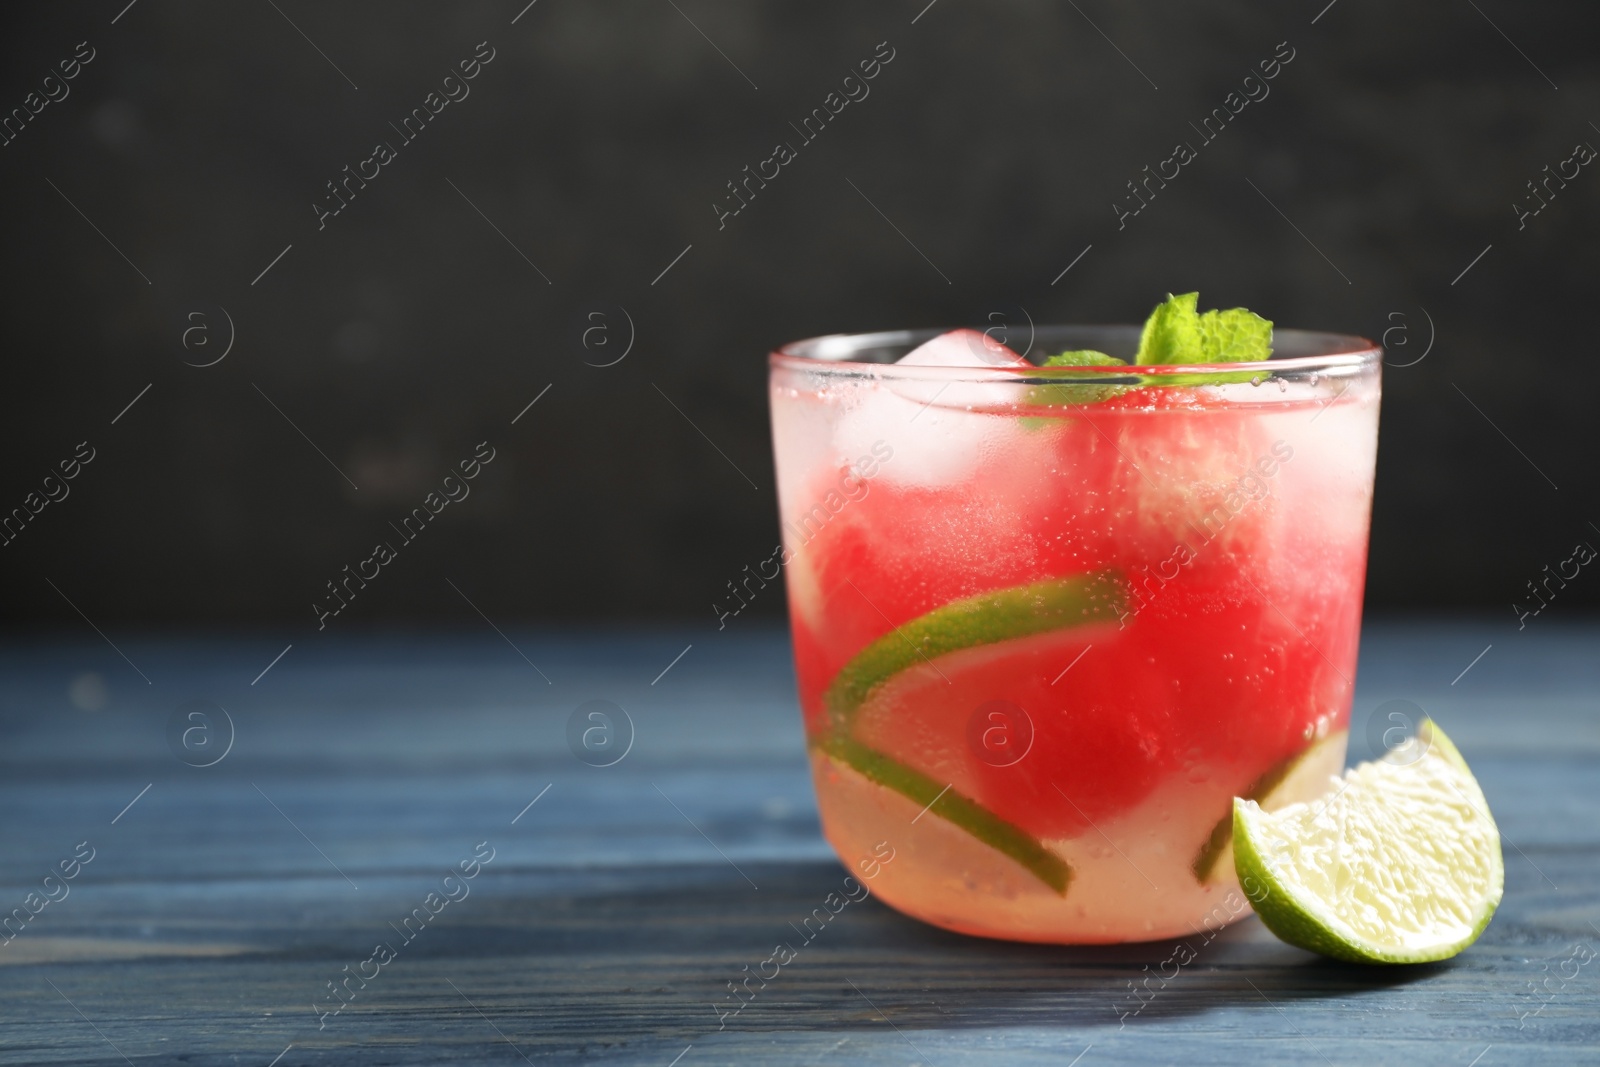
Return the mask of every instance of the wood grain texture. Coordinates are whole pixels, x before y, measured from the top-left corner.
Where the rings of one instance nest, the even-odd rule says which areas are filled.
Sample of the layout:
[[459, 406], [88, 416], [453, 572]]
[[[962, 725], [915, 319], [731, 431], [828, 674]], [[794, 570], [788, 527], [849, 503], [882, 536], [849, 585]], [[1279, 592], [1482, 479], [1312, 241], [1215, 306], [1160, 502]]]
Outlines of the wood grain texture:
[[[653, 686], [650, 682], [688, 642], [676, 634], [510, 635], [553, 681], [549, 685], [495, 635], [336, 639], [292, 651], [255, 686], [248, 683], [284, 644], [264, 639], [121, 642], [153, 684], [147, 686], [102, 643], [11, 643], [0, 648], [1, 907], [19, 907], [52, 867], [87, 839], [95, 859], [0, 952], [0, 1064], [66, 1064], [317, 1064], [646, 1064], [929, 1063], [1184, 1063], [1479, 1064], [1600, 1061], [1600, 960], [1562, 966], [1576, 948], [1600, 949], [1600, 804], [1595, 790], [1600, 749], [1600, 630], [1442, 625], [1369, 627], [1353, 724], [1353, 756], [1364, 756], [1364, 724], [1387, 699], [1410, 699], [1442, 722], [1474, 766], [1507, 840], [1506, 901], [1482, 940], [1454, 962], [1383, 971], [1322, 961], [1277, 942], [1252, 919], [1226, 930], [1135, 1016], [1128, 984], [1172, 955], [1172, 943], [1065, 949], [973, 940], [912, 922], [872, 899], [850, 905], [727, 1025], [727, 982], [755, 969], [844, 876], [819, 833], [782, 633], [727, 633], [695, 647]], [[212, 768], [186, 767], [167, 749], [166, 722], [174, 707], [195, 698], [224, 705], [236, 725], [233, 750]], [[592, 698], [624, 706], [637, 728], [632, 751], [612, 768], [586, 767], [566, 747], [566, 717]], [[393, 930], [482, 841], [495, 858], [408, 943]], [[329, 983], [367, 959], [379, 940], [399, 950], [339, 1014], [319, 1019]], [[110, 705], [91, 713], [68, 702], [68, 685], [89, 670], [108, 681]], [[1494, 648], [1453, 686], [1449, 681], [1491, 641]]]

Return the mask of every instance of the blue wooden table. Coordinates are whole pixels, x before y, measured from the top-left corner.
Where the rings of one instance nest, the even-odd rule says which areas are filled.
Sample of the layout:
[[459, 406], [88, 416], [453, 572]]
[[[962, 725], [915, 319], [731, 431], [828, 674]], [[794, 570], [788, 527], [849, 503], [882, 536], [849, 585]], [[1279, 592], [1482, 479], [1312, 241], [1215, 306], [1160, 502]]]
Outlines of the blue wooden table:
[[[552, 634], [487, 633], [325, 639], [297, 646], [251, 684], [288, 638], [119, 640], [125, 661], [98, 639], [0, 645], [0, 898], [11, 917], [0, 951], [0, 1062], [11, 1064], [653, 1064], [846, 1064], [1381, 1063], [1471, 1065], [1600, 1062], [1600, 654], [1600, 629], [1541, 624], [1518, 634], [1513, 624], [1370, 625], [1364, 641], [1351, 747], [1364, 756], [1366, 724], [1391, 700], [1411, 701], [1442, 722], [1474, 766], [1506, 838], [1505, 904], [1481, 941], [1453, 962], [1387, 971], [1326, 962], [1275, 941], [1253, 918], [1226, 930], [1135, 1014], [1129, 983], [1174, 954], [1171, 942], [1071, 949], [987, 942], [928, 928], [870, 899], [851, 905], [735, 1018], [726, 991], [838, 885], [844, 872], [820, 837], [783, 634], [773, 631]], [[569, 743], [569, 719], [586, 702], [604, 712], [611, 763]]]

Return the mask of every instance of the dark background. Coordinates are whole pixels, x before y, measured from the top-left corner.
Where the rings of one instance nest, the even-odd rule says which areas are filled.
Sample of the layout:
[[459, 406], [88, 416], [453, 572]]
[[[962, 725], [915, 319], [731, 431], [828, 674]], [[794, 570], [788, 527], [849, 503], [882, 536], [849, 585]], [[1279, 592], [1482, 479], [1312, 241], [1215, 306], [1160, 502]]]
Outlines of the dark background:
[[[777, 538], [763, 358], [773, 344], [818, 333], [981, 321], [990, 310], [1021, 305], [1038, 321], [1137, 321], [1169, 290], [1200, 289], [1205, 306], [1247, 305], [1282, 324], [1386, 337], [1393, 365], [1387, 372], [1368, 603], [1376, 610], [1479, 608], [1501, 613], [1580, 539], [1598, 544], [1592, 381], [1600, 167], [1589, 166], [1521, 231], [1512, 204], [1582, 140], [1600, 146], [1599, 7], [1591, 3], [1126, 3], [753, 3], [641, 0], [434, 4], [111, 1], [6, 7], [0, 109], [9, 112], [85, 39], [97, 56], [0, 154], [6, 297], [0, 511], [12, 509], [85, 439], [97, 458], [5, 548], [4, 621], [14, 626], [101, 624], [314, 623], [309, 604], [485, 438], [498, 457], [336, 624], [479, 621], [451, 583], [496, 621], [702, 619], [743, 565], [766, 557]], [[712, 204], [882, 41], [895, 51], [870, 90], [720, 232]], [[470, 87], [319, 233], [313, 205], [346, 164], [354, 166], [482, 40], [496, 53]], [[1284, 40], [1296, 57], [1195, 161], [1120, 232], [1112, 205], [1145, 165], [1154, 165]], [[1559, 614], [1600, 602], [1600, 581], [1584, 573], [1551, 606]], [[578, 343], [587, 312], [608, 307], [611, 348]], [[777, 617], [778, 596], [752, 606]]]

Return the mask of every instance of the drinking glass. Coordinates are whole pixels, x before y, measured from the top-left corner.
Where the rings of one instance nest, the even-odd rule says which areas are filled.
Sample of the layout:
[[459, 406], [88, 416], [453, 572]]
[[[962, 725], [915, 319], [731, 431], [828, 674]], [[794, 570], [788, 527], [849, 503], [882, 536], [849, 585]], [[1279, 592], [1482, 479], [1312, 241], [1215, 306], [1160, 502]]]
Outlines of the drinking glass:
[[[967, 934], [1040, 942], [1091, 943], [1155, 939], [1217, 927], [1250, 913], [1233, 871], [1230, 816], [1235, 795], [1273, 807], [1320, 796], [1343, 765], [1356, 666], [1377, 437], [1381, 351], [1363, 338], [1278, 329], [1270, 361], [1209, 366], [1051, 368], [1000, 364], [978, 343], [961, 366], [896, 366], [894, 362], [937, 331], [836, 335], [795, 342], [770, 355], [770, 393], [785, 571], [799, 693], [824, 832], [847, 867], [872, 874], [871, 890], [908, 915]], [[1132, 360], [1138, 327], [1038, 327], [1030, 353], [1093, 349]]]

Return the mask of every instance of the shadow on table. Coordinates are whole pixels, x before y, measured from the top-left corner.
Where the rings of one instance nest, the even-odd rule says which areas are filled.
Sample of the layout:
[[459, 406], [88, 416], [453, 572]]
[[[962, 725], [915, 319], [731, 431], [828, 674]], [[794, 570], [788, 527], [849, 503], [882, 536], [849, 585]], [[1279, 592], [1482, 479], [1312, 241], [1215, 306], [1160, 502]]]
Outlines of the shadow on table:
[[[845, 871], [831, 862], [743, 865], [755, 888], [727, 866], [662, 869], [628, 876], [629, 888], [486, 900], [473, 923], [441, 931], [428, 954], [487, 957], [501, 995], [533, 1004], [550, 995], [545, 969], [562, 956], [572, 963], [560, 995], [587, 1006], [583, 1012], [556, 1011], [561, 1023], [592, 1034], [586, 1019], [605, 1019], [614, 1038], [619, 1019], [636, 1019], [637, 1033], [691, 1035], [722, 1029], [742, 1031], [877, 1028], [887, 1019], [908, 1030], [1042, 1025], [1116, 1028], [1228, 1009], [1288, 1009], [1294, 1002], [1340, 998], [1402, 986], [1448, 970], [1450, 964], [1405, 968], [1362, 967], [1323, 960], [1279, 942], [1251, 918], [1218, 933], [1207, 943], [1198, 938], [1103, 946], [1034, 945], [961, 936], [915, 921], [870, 898], [847, 905], [807, 941], [801, 921], [841, 884]], [[1195, 957], [1184, 966], [1171, 963], [1177, 943], [1188, 942]], [[794, 951], [788, 963], [771, 962], [780, 942]]]

